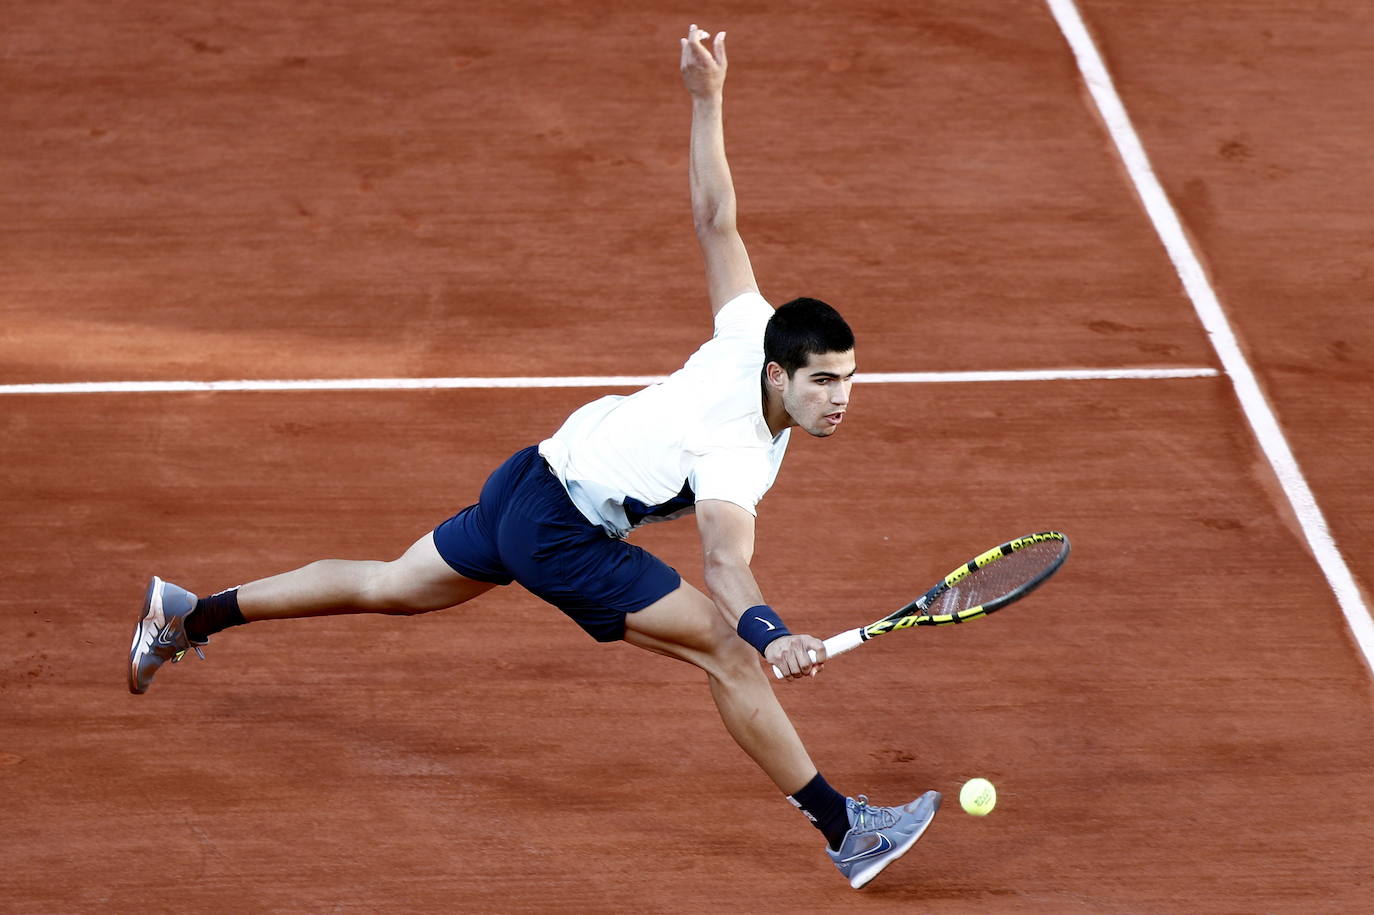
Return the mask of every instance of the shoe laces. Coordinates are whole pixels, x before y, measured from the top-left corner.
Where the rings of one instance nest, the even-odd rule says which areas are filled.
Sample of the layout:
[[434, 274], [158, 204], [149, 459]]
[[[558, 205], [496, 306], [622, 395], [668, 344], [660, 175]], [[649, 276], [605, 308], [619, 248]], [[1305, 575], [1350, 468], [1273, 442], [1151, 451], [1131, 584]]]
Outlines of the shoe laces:
[[891, 827], [897, 823], [897, 815], [891, 807], [875, 807], [869, 805], [867, 797], [860, 794], [855, 801], [851, 810], [852, 821], [851, 828], [859, 833], [872, 832]]
[[[202, 650], [202, 645], [194, 642], [189, 642], [190, 647], [201, 660], [205, 660], [205, 656]], [[172, 658], [172, 663], [178, 663], [187, 653], [187, 649], [182, 649], [174, 654]]]

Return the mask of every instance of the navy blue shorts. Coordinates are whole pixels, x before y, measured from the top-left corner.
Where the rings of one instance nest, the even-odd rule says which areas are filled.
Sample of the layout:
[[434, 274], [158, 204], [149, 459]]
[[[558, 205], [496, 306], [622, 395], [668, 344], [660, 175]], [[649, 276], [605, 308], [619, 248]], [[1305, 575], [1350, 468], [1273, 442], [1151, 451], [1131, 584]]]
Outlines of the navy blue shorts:
[[641, 610], [679, 588], [679, 573], [645, 550], [609, 536], [582, 516], [535, 446], [517, 452], [492, 473], [482, 488], [478, 503], [463, 510], [434, 529], [433, 540], [441, 556], [457, 573], [475, 580], [505, 585], [515, 581], [537, 596], [558, 607], [598, 641], [608, 642], [623, 639], [625, 614]]

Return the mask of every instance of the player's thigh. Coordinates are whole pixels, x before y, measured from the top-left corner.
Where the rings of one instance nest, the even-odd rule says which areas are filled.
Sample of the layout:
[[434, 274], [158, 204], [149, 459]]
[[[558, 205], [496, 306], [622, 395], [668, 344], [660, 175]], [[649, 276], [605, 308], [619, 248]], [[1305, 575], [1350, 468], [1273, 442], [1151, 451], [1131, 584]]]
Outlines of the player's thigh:
[[677, 589], [644, 609], [627, 615], [625, 619], [625, 641], [642, 648], [692, 663], [715, 675], [758, 669], [757, 655], [730, 627], [712, 600], [684, 579]]
[[427, 533], [410, 546], [401, 557], [383, 565], [375, 584], [381, 602], [394, 607], [400, 612], [422, 612], [441, 609], [463, 603], [496, 587], [495, 583], [479, 581], [460, 575], [441, 557], [434, 543], [432, 533]]

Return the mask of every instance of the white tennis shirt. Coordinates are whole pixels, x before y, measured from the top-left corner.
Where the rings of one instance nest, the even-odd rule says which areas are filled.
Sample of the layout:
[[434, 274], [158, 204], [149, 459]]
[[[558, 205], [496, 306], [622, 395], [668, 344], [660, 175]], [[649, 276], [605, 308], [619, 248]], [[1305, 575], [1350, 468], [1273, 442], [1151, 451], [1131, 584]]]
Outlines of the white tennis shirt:
[[540, 444], [539, 451], [555, 472], [582, 515], [614, 537], [623, 538], [641, 524], [675, 518], [693, 511], [696, 500], [713, 499], [730, 502], [756, 515], [756, 505], [775, 481], [789, 438], [789, 428], [772, 437], [762, 410], [763, 335], [773, 307], [755, 291], [732, 298], [716, 315], [714, 336], [693, 354], [684, 366], [665, 380], [627, 396], [611, 395], [592, 402], [575, 411], [554, 435]]

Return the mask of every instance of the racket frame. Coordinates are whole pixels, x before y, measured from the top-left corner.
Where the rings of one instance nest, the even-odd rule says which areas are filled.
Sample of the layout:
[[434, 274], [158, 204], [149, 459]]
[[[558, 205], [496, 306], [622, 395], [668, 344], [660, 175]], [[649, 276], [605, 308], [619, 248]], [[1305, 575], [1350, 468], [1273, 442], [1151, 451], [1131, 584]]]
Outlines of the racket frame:
[[[867, 641], [889, 632], [915, 627], [954, 625], [986, 616], [1026, 596], [1042, 584], [1060, 568], [1070, 553], [1070, 540], [1063, 532], [1050, 530], [1032, 533], [1008, 541], [982, 553], [953, 570], [927, 592], [893, 613], [874, 623], [842, 632], [823, 641], [827, 659], [852, 650]], [[932, 603], [950, 588], [971, 574], [1030, 545], [1058, 540], [1063, 546], [1057, 557], [1034, 577], [1016, 588], [989, 601], [953, 614], [930, 615], [925, 612]], [[775, 677], [782, 679], [782, 672], [773, 666]], [[812, 651], [812, 661], [818, 657]]]

